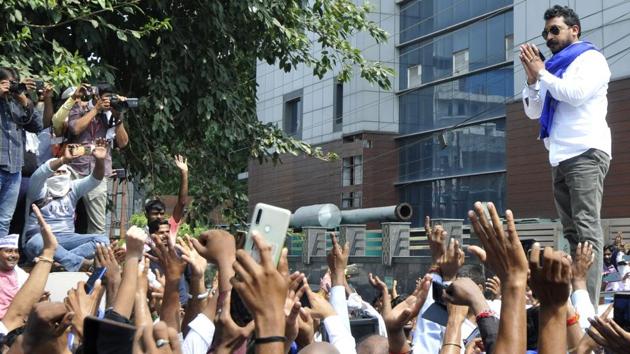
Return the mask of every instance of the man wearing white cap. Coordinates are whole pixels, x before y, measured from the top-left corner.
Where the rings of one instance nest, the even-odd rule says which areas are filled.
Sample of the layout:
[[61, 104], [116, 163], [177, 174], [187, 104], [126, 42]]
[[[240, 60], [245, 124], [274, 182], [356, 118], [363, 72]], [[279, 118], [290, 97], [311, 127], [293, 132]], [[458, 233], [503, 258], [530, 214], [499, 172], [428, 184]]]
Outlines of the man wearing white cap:
[[18, 241], [19, 235], [15, 234], [11, 234], [1, 238], [0, 239], [0, 320], [2, 320], [15, 295], [27, 279], [29, 275], [19, 267], [17, 265], [20, 257], [18, 249]]

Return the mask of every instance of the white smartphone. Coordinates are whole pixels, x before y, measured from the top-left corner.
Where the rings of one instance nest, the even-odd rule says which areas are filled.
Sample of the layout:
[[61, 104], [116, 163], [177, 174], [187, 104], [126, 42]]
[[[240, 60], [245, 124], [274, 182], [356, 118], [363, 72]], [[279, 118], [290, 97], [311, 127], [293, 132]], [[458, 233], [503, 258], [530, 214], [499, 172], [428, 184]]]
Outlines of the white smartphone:
[[291, 211], [263, 203], [257, 203], [254, 209], [251, 222], [247, 236], [244, 248], [256, 261], [260, 263], [260, 252], [256, 248], [252, 240], [252, 235], [255, 230], [264, 238], [266, 242], [272, 244], [272, 258], [275, 264], [278, 264], [282, 249], [284, 245], [290, 220]]

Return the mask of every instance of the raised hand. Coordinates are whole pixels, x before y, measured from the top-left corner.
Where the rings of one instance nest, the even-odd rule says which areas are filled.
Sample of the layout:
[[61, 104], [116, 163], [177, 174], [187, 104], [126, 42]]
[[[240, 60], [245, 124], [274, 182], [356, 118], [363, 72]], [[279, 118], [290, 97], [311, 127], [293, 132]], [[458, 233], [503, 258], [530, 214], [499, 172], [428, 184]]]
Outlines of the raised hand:
[[332, 286], [343, 285], [345, 284], [345, 270], [347, 266], [349, 255], [349, 246], [347, 241], [343, 247], [343, 248], [339, 245], [338, 240], [335, 233], [331, 233], [332, 243], [332, 248], [327, 256], [327, 260], [331, 275]]
[[511, 352], [526, 352], [526, 325], [525, 297], [528, 269], [528, 262], [516, 231], [513, 213], [506, 209], [507, 235], [493, 203], [488, 203], [487, 207], [491, 220], [487, 220], [481, 203], [477, 201], [474, 205], [474, 211], [469, 211], [468, 215], [474, 230], [486, 251], [476, 246], [471, 246], [467, 249], [476, 255], [483, 262], [492, 269], [501, 281], [502, 291], [502, 305], [498, 337], [494, 349], [496, 353]]
[[120, 266], [115, 256], [112, 248], [100, 243], [96, 244], [95, 261], [97, 267], [105, 267], [107, 271], [104, 276], [104, 284], [108, 284], [111, 282], [118, 283], [120, 282], [121, 274], [120, 275], [121, 270]]
[[228, 353], [232, 353], [242, 345], [245, 340], [247, 340], [254, 330], [254, 321], [249, 322], [245, 327], [238, 326], [233, 320], [230, 313], [231, 295], [230, 293], [225, 293], [227, 294], [220, 309], [217, 313], [215, 322], [216, 328], [216, 332], [214, 342], [217, 354]]
[[469, 211], [469, 218], [475, 232], [478, 236], [483, 246], [484, 250], [476, 246], [471, 246], [467, 249], [477, 256], [496, 273], [504, 286], [508, 283], [513, 282], [517, 282], [524, 287], [527, 279], [528, 264], [526, 256], [519, 239], [514, 222], [513, 214], [510, 210], [506, 210], [507, 234], [504, 232], [503, 225], [493, 204], [488, 202], [488, 209], [491, 220], [486, 219], [481, 202], [476, 202], [474, 206], [475, 211]]
[[572, 283], [573, 291], [580, 289], [587, 289], [587, 274], [589, 269], [594, 261], [593, 246], [587, 240], [584, 244], [578, 243], [572, 265], [572, 277], [571, 281]]
[[136, 226], [132, 226], [132, 227], [128, 229], [126, 236], [126, 248], [127, 250], [126, 255], [126, 259], [132, 258], [138, 258], [138, 260], [143, 256], [145, 242], [147, 235], [145, 231]]
[[589, 318], [592, 327], [587, 330], [588, 335], [584, 337], [590, 337], [593, 341], [602, 346], [609, 352], [616, 354], [627, 353], [630, 346], [630, 333], [621, 328], [614, 320], [608, 317], [612, 307], [611, 305], [604, 314], [598, 317]]
[[152, 235], [153, 244], [150, 245], [152, 251], [161, 267], [164, 272], [167, 282], [170, 280], [179, 280], [185, 269], [187, 262], [177, 254], [175, 246], [167, 242], [165, 246], [156, 235]]
[[307, 296], [311, 305], [310, 310], [310, 316], [315, 319], [322, 320], [329, 317], [337, 315], [331, 304], [322, 296], [318, 294], [313, 292], [310, 287], [307, 283], [304, 285]]
[[136, 336], [134, 340], [134, 345], [133, 354], [182, 354], [181, 346], [178, 334], [176, 330], [167, 326], [165, 322], [161, 321], [153, 325], [149, 323], [142, 328], [138, 328]]
[[475, 282], [469, 278], [461, 277], [463, 278], [458, 278], [449, 285], [444, 292], [443, 296], [446, 301], [451, 304], [470, 307], [474, 311], [476, 315], [488, 309], [488, 306], [483, 294]]
[[82, 281], [78, 283], [76, 288], [68, 291], [68, 294], [64, 301], [64, 303], [68, 312], [74, 313], [72, 320], [72, 326], [76, 334], [81, 338], [83, 337], [83, 325], [85, 317], [94, 315], [98, 306], [98, 300], [100, 299], [101, 289], [100, 280], [95, 283], [92, 293], [88, 294], [85, 291], [85, 282]]
[[[438, 259], [437, 264], [439, 266], [442, 276], [445, 281], [449, 281], [453, 279], [461, 267], [464, 263], [464, 258], [465, 258], [463, 250], [460, 248], [459, 241], [455, 239], [451, 238], [447, 249], [445, 253]], [[446, 232], [442, 231], [444, 237], [446, 236]]]
[[108, 143], [106, 139], [102, 138], [98, 138], [95, 143], [94, 149], [92, 150], [92, 154], [95, 158], [99, 160], [103, 160], [107, 157], [108, 149]]
[[64, 334], [67, 329], [72, 323], [74, 313], [68, 311], [63, 303], [57, 302], [44, 302], [35, 304], [26, 322], [25, 330], [23, 334], [23, 341], [22, 345], [24, 353], [35, 354], [64, 353], [67, 346]]
[[540, 244], [534, 243], [531, 250], [530, 257], [530, 268], [531, 272], [530, 285], [540, 302], [542, 306], [564, 306], [570, 294], [571, 268], [571, 262], [565, 253], [560, 251], [555, 251], [550, 247], [545, 247], [541, 260], [540, 253]]
[[485, 287], [493, 296], [493, 300], [496, 300], [501, 298], [501, 281], [496, 275], [492, 277], [487, 279], [485, 283]]
[[227, 232], [222, 230], [208, 230], [201, 234], [198, 239], [191, 239], [193, 245], [198, 253], [210, 262], [218, 265], [225, 264], [229, 264], [230, 268], [234, 260], [236, 251], [235, 240], [233, 236]]
[[424, 225], [426, 236], [428, 241], [432, 256], [432, 261], [435, 265], [445, 252], [445, 248], [444, 241], [446, 235], [441, 225], [438, 225], [433, 228], [431, 226], [431, 220], [429, 216], [426, 216]]
[[39, 208], [34, 204], [32, 204], [31, 207], [35, 215], [40, 226], [40, 232], [42, 236], [43, 242], [43, 250], [40, 256], [46, 257], [52, 262], [55, 253], [58, 246], [57, 240], [50, 227], [45, 220]]
[[194, 279], [200, 279], [204, 277], [206, 268], [208, 264], [207, 260], [198, 253], [194, 247], [192, 243], [191, 238], [188, 234], [184, 236], [186, 237], [177, 239], [177, 243], [176, 247], [182, 252], [182, 259], [188, 263], [191, 267], [191, 277]]
[[176, 155], [174, 159], [175, 163], [179, 170], [183, 173], [187, 173], [188, 171], [188, 165], [187, 158], [184, 157], [180, 155]]
[[253, 241], [260, 252], [260, 265], [244, 250], [237, 250], [236, 259], [233, 265], [235, 275], [231, 280], [233, 287], [239, 294], [255, 320], [255, 328], [257, 337], [284, 336], [286, 320], [284, 313], [284, 307], [289, 284], [287, 279], [277, 270], [272, 257], [272, 247], [255, 231], [252, 236]]

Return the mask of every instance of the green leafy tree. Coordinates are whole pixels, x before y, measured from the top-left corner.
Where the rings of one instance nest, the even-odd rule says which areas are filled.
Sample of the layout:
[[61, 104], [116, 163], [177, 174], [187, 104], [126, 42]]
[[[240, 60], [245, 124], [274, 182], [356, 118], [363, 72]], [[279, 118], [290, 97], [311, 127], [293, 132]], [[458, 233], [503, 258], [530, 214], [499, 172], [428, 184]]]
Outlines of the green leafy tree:
[[0, 64], [18, 68], [23, 75], [36, 75], [63, 87], [83, 81], [108, 81], [116, 84], [122, 95], [141, 98], [140, 109], [127, 115], [126, 123], [131, 143], [123, 152], [121, 162], [151, 194], [172, 194], [177, 191], [178, 175], [170, 160], [175, 153], [187, 155], [191, 168], [190, 195], [195, 199], [191, 211], [193, 223], [206, 223], [209, 210], [218, 205], [227, 205], [224, 214], [232, 221], [244, 221], [247, 203], [246, 186], [237, 180], [237, 174], [246, 170], [250, 158], [277, 163], [283, 154], [305, 154], [326, 161], [337, 156], [287, 136], [274, 125], [261, 123], [256, 117], [256, 61], [261, 60], [289, 71], [302, 64], [312, 68], [314, 75], [321, 77], [333, 70], [341, 81], [348, 80], [357, 69], [361, 77], [386, 89], [390, 88], [393, 71], [380, 63], [367, 61], [349, 41], [355, 33], [366, 31], [378, 42], [387, 41], [387, 34], [367, 18], [369, 8], [349, 0], [284, 1], [272, 0], [208, 1], [127, 0], [5, 0], [0, 3]]

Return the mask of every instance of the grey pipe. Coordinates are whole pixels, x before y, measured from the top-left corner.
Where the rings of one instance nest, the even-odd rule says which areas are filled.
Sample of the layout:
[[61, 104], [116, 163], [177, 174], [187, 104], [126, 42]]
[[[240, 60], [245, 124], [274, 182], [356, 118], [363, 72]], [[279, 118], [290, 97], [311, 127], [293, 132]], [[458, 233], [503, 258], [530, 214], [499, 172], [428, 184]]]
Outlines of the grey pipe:
[[295, 227], [313, 226], [318, 227], [334, 228], [339, 226], [341, 221], [341, 213], [338, 207], [333, 204], [315, 204], [317, 205], [304, 206], [297, 209], [291, 217], [290, 226]]
[[410, 204], [406, 203], [403, 203], [391, 206], [370, 208], [347, 210], [341, 211], [341, 224], [364, 224], [370, 222], [407, 221], [411, 219], [412, 213], [412, 208]]

